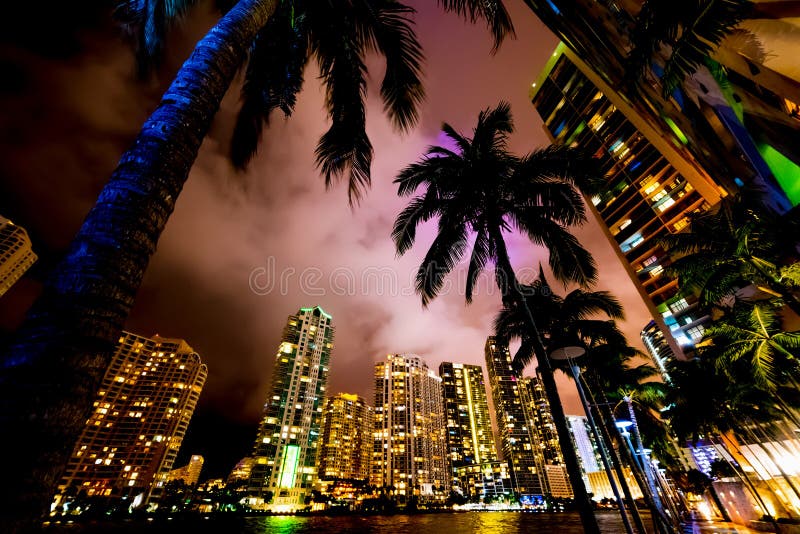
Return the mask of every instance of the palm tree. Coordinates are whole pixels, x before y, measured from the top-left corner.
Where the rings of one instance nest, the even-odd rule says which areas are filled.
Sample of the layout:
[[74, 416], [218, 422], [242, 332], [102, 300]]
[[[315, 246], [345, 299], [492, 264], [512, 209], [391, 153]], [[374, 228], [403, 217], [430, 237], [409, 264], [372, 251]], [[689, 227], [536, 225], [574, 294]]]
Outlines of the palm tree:
[[[516, 228], [532, 241], [549, 249], [549, 264], [556, 278], [586, 286], [596, 278], [596, 267], [590, 255], [568, 231], [569, 227], [585, 220], [583, 202], [574, 185], [591, 182], [596, 177], [591, 161], [573, 149], [562, 147], [549, 147], [519, 158], [507, 151], [507, 139], [513, 128], [509, 104], [501, 103], [495, 108], [481, 111], [471, 139], [463, 136], [447, 123], [441, 128], [454, 145], [454, 149], [438, 146], [430, 147], [422, 160], [403, 169], [396, 180], [399, 195], [408, 196], [424, 186], [424, 191], [412, 199], [396, 220], [392, 234], [398, 254], [402, 255], [414, 245], [417, 225], [438, 217], [438, 233], [421, 264], [416, 277], [416, 288], [425, 306], [440, 293], [445, 277], [465, 255], [469, 247], [470, 233], [474, 233], [466, 283], [466, 301], [471, 302], [477, 278], [490, 261], [494, 261], [496, 281], [506, 307], [515, 302], [524, 303], [521, 287], [512, 268], [503, 233]], [[548, 396], [567, 468], [586, 532], [599, 532], [585, 488], [556, 387], [552, 369], [533, 316], [527, 313], [533, 349], [539, 363], [544, 387]]]
[[744, 19], [752, 6], [752, 0], [708, 0], [699, 2], [694, 0], [682, 0], [678, 2], [663, 0], [646, 0], [643, 4], [630, 35], [631, 47], [626, 68], [629, 78], [639, 81], [649, 73], [655, 55], [665, 46], [668, 50], [661, 78], [663, 94], [667, 98], [681, 82], [696, 71], [740, 21]]
[[715, 349], [716, 364], [723, 370], [729, 369], [740, 360], [746, 360], [755, 383], [759, 387], [773, 393], [788, 382], [796, 386], [798, 362], [800, 355], [800, 332], [786, 332], [781, 330], [775, 304], [762, 302], [753, 304], [745, 303], [734, 306], [730, 312], [707, 328], [702, 344], [709, 349]]
[[754, 191], [723, 199], [715, 210], [693, 215], [688, 231], [664, 236], [660, 241], [673, 258], [672, 264], [667, 267], [667, 274], [677, 277], [682, 290], [699, 292], [701, 303], [705, 305], [717, 305], [727, 297], [735, 297], [738, 290], [752, 283], [764, 291], [779, 298], [796, 313], [800, 315], [800, 301], [798, 297], [795, 270], [788, 268], [797, 262], [798, 218], [794, 212], [781, 216], [762, 204]]
[[[0, 499], [9, 512], [1, 514], [3, 531], [19, 529], [18, 517], [31, 522], [45, 511], [73, 443], [91, 407], [91, 402], [160, 236], [223, 97], [246, 58], [251, 57], [244, 86], [245, 106], [236, 134], [239, 142], [259, 136], [262, 122], [276, 106], [290, 113], [308, 56], [316, 57], [327, 92], [326, 107], [332, 124], [317, 146], [317, 161], [328, 182], [345, 175], [350, 181], [350, 199], [355, 202], [370, 179], [371, 146], [364, 132], [365, 54], [375, 50], [386, 58], [386, 72], [381, 91], [387, 113], [397, 128], [404, 130], [414, 125], [423, 94], [419, 77], [422, 54], [411, 24], [411, 9], [395, 0], [323, 1], [287, 0], [241, 0], [220, 2], [231, 8], [197, 45], [111, 177], [58, 267], [50, 274], [40, 298], [34, 304], [7, 351], [0, 368], [0, 427], [8, 437], [15, 457]], [[160, 40], [172, 19], [184, 13], [192, 1], [148, 2], [129, 0], [119, 14], [141, 38], [141, 57], [157, 56]], [[512, 30], [506, 10], [499, 1], [443, 0], [439, 3], [447, 10], [488, 22], [497, 43]], [[234, 153], [237, 163], [244, 164], [255, 145]]]
[[[578, 345], [592, 352], [590, 348], [615, 340], [624, 340], [624, 336], [613, 321], [604, 321], [593, 317], [599, 314], [604, 314], [614, 319], [622, 319], [624, 315], [622, 307], [616, 298], [607, 292], [576, 289], [562, 297], [553, 292], [540, 268], [539, 277], [530, 284], [522, 286], [523, 299], [533, 315], [548, 353], [559, 347]], [[626, 505], [632, 515], [638, 532], [647, 532], [636, 507], [620, 463], [613, 449], [604, 447], [603, 442], [611, 444], [608, 433], [602, 428], [602, 414], [593, 414], [591, 408], [594, 403], [584, 399], [584, 395], [592, 396], [591, 391], [578, 384], [580, 394], [593, 432], [600, 443], [603, 463], [606, 469], [614, 467], [625, 498], [625, 503], [620, 503], [620, 511], [627, 530], [631, 529], [625, 510]], [[513, 358], [513, 365], [519, 374], [534, 358], [526, 314], [521, 306], [514, 304], [502, 308], [495, 318], [495, 336], [504, 340], [520, 339], [521, 344]], [[558, 366], [571, 366], [566, 362], [557, 362]], [[578, 373], [574, 378], [583, 381], [583, 377]], [[583, 360], [594, 359], [594, 355], [590, 354]], [[616, 487], [609, 472], [612, 487]], [[611, 459], [607, 458], [606, 451], [610, 453]], [[594, 423], [601, 420], [599, 427]], [[573, 376], [568, 369], [567, 376]]]

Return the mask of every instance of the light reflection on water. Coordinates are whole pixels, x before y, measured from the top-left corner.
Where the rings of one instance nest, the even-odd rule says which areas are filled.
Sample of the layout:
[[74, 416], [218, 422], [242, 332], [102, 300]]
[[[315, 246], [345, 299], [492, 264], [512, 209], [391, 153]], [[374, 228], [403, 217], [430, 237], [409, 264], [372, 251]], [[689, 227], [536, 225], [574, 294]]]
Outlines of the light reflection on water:
[[[579, 534], [583, 532], [578, 515], [571, 513], [548, 514], [508, 512], [466, 512], [434, 514], [375, 516], [339, 516], [331, 517], [319, 516], [213, 517], [205, 520], [192, 518], [176, 519], [172, 521], [130, 522], [115, 525], [103, 524], [51, 528], [44, 531], [51, 534], [65, 532], [87, 534], [112, 532], [116, 533], [157, 534], [177, 533], [206, 534], [377, 534], [464, 534], [468, 533], [495, 534], [525, 534], [538, 533]], [[624, 532], [618, 513], [613, 512], [600, 512], [597, 516], [602, 532], [606, 534], [616, 534]]]

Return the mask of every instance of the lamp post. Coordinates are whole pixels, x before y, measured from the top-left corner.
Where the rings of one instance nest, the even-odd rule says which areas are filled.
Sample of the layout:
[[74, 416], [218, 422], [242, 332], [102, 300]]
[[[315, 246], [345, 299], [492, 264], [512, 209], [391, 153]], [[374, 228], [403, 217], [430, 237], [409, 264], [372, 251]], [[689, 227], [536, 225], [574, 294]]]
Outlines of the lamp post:
[[590, 429], [598, 445], [604, 469], [607, 475], [613, 493], [617, 502], [622, 520], [626, 530], [627, 534], [635, 534], [627, 514], [624, 502], [620, 495], [618, 486], [615, 482], [606, 450], [601, 436], [595, 424], [592, 413], [580, 380], [580, 369], [573, 359], [583, 356], [586, 352], [584, 348], [575, 346], [569, 346], [556, 349], [549, 354], [552, 360], [566, 360], [571, 370], [582, 405], [586, 414]]

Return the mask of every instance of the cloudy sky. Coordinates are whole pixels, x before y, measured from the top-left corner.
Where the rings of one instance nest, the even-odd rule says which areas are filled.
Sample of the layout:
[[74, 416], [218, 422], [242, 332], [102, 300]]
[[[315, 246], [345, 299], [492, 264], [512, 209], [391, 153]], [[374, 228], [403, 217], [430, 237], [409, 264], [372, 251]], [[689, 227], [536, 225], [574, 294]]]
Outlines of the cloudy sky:
[[[136, 333], [186, 338], [209, 366], [209, 377], [183, 453], [204, 453], [213, 471], [223, 472], [249, 451], [269, 381], [273, 358], [286, 317], [303, 306], [320, 305], [335, 318], [336, 334], [328, 391], [350, 391], [372, 399], [372, 363], [387, 352], [416, 352], [433, 367], [446, 360], [483, 365], [483, 345], [500, 300], [487, 274], [473, 305], [464, 305], [463, 282], [466, 266], [453, 276], [448, 290], [426, 310], [413, 293], [413, 275], [433, 236], [433, 226], [421, 230], [418, 245], [402, 258], [396, 258], [389, 235], [393, 219], [405, 203], [396, 197], [392, 179], [403, 166], [418, 159], [428, 145], [438, 142], [442, 120], [469, 135], [479, 111], [505, 100], [512, 104], [516, 127], [510, 148], [520, 154], [547, 143], [539, 118], [528, 99], [530, 85], [556, 45], [556, 40], [519, 0], [508, 1], [518, 39], [505, 42], [497, 55], [490, 55], [491, 42], [486, 30], [440, 12], [433, 2], [411, 1], [418, 9], [417, 30], [427, 56], [425, 81], [428, 94], [417, 129], [403, 137], [394, 132], [383, 116], [380, 100], [371, 98], [368, 108], [368, 132], [375, 148], [372, 191], [356, 209], [348, 207], [344, 186], [327, 192], [314, 166], [313, 150], [325, 127], [322, 92], [312, 69], [292, 119], [274, 118], [258, 155], [246, 173], [236, 173], [225, 158], [239, 95], [235, 88], [228, 94], [153, 258], [127, 328]], [[37, 291], [38, 280], [66, 246], [124, 150], [174, 72], [213, 18], [209, 8], [201, 3], [190, 22], [177, 29], [170, 44], [171, 54], [155, 79], [145, 83], [134, 78], [132, 54], [103, 15], [72, 20], [55, 38], [46, 23], [38, 29], [43, 37], [22, 30], [0, 42], [0, 63], [11, 74], [0, 86], [0, 213], [28, 228], [42, 259], [36, 269], [0, 302], [0, 328], [12, 330]], [[647, 321], [647, 312], [598, 226], [592, 221], [576, 232], [600, 264], [600, 289], [612, 290], [625, 304], [628, 321], [622, 324], [631, 341], [638, 344], [638, 331]], [[514, 264], [529, 278], [546, 255], [517, 236], [509, 236]], [[381, 62], [370, 62], [372, 95], [381, 79]], [[568, 413], [578, 411], [577, 403], [568, 386], [563, 389]], [[228, 444], [209, 438], [222, 432], [231, 437]], [[54, 13], [52, 27], [66, 15]]]

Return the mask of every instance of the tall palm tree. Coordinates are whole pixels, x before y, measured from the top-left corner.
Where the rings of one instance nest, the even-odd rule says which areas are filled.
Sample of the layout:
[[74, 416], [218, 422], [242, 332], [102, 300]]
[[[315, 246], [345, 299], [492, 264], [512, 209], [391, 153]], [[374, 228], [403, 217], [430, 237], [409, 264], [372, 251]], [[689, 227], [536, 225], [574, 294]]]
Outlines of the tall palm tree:
[[796, 313], [800, 315], [800, 301], [795, 271], [788, 267], [796, 263], [800, 231], [797, 214], [792, 212], [782, 216], [762, 204], [755, 191], [724, 198], [715, 210], [692, 216], [688, 231], [668, 235], [661, 238], [661, 243], [674, 259], [667, 269], [667, 273], [677, 277], [682, 290], [699, 292], [701, 303], [714, 306], [727, 297], [735, 297], [738, 290], [752, 283], [761, 289], [778, 297]]
[[[403, 169], [396, 180], [399, 195], [407, 196], [424, 187], [424, 191], [412, 199], [396, 220], [392, 234], [399, 255], [406, 253], [415, 242], [417, 225], [438, 217], [438, 233], [421, 264], [416, 277], [416, 288], [425, 306], [439, 294], [446, 276], [466, 254], [469, 247], [470, 233], [474, 233], [466, 283], [466, 301], [471, 302], [477, 278], [490, 261], [494, 261], [496, 281], [505, 306], [516, 302], [523, 303], [522, 290], [512, 266], [503, 233], [516, 229], [538, 244], [549, 249], [549, 266], [559, 280], [588, 285], [596, 278], [596, 267], [590, 255], [567, 229], [571, 226], [583, 222], [585, 218], [582, 200], [574, 185], [595, 180], [595, 171], [591, 161], [575, 150], [563, 147], [552, 147], [535, 151], [523, 157], [515, 157], [507, 149], [508, 135], [514, 130], [508, 103], [501, 103], [495, 108], [480, 112], [472, 138], [465, 137], [448, 124], [443, 124], [443, 132], [456, 147], [432, 146], [422, 160]], [[586, 533], [599, 532], [584, 485], [550, 364], [532, 314], [527, 314], [534, 352], [540, 364], [542, 380], [550, 402], [567, 469]]]
[[[550, 352], [559, 347], [579, 345], [591, 352], [590, 348], [615, 340], [624, 340], [624, 336], [614, 322], [597, 319], [596, 315], [603, 314], [614, 319], [624, 318], [622, 306], [609, 292], [575, 289], [563, 297], [552, 291], [541, 268], [539, 277], [530, 284], [522, 286], [523, 299], [533, 315], [546, 349]], [[532, 349], [531, 330], [528, 326], [527, 315], [523, 308], [515, 303], [503, 307], [497, 315], [494, 322], [495, 336], [506, 341], [514, 339], [520, 340], [520, 346], [513, 358], [512, 364], [519, 374], [535, 357]], [[633, 518], [638, 532], [646, 532], [615, 450], [602, 446], [604, 467], [615, 469], [625, 498], [625, 502]], [[592, 402], [586, 407], [593, 432], [598, 432], [600, 443], [612, 444], [602, 424], [602, 414], [590, 413]], [[630, 529], [625, 508], [621, 506], [620, 511], [626, 524], [626, 529]], [[570, 366], [570, 362], [555, 362], [557, 367]], [[607, 466], [606, 449], [610, 454], [610, 466]], [[584, 389], [588, 397], [592, 397], [591, 390]], [[594, 354], [590, 354], [583, 360], [594, 359]], [[571, 369], [566, 369], [567, 375], [571, 376]], [[578, 380], [585, 380], [579, 374]]]
[[688, 76], [692, 75], [752, 8], [752, 0], [681, 0], [677, 2], [665, 0], [646, 0], [643, 4], [630, 35], [631, 45], [627, 68], [629, 77], [638, 80], [648, 75], [655, 55], [662, 51], [662, 46], [668, 50], [661, 78], [662, 89], [666, 98]]
[[[244, 0], [220, 2], [230, 9], [198, 44], [118, 165], [63, 259], [47, 280], [41, 297], [36, 301], [2, 361], [0, 369], [0, 427], [6, 436], [19, 436], [8, 442], [14, 458], [0, 497], [0, 531], [14, 531], [22, 521], [32, 521], [46, 509], [74, 441], [91, 407], [91, 402], [155, 248], [222, 99], [243, 63], [250, 57], [244, 89], [245, 103], [237, 134], [240, 143], [258, 136], [262, 122], [275, 107], [291, 112], [307, 58], [316, 57], [327, 92], [326, 105], [332, 126], [319, 142], [316, 159], [328, 182], [345, 175], [349, 180], [352, 202], [369, 183], [372, 149], [364, 132], [365, 54], [376, 51], [386, 58], [386, 71], [381, 91], [387, 113], [397, 128], [408, 129], [417, 121], [417, 107], [423, 95], [420, 80], [421, 51], [411, 24], [412, 9], [394, 0]], [[183, 14], [194, 1], [129, 1], [119, 13], [140, 39], [143, 58], [157, 56], [162, 38], [172, 19]], [[447, 10], [488, 22], [497, 43], [513, 29], [501, 1], [443, 0], [439, 3]], [[234, 151], [235, 161], [243, 166], [254, 147]]]

